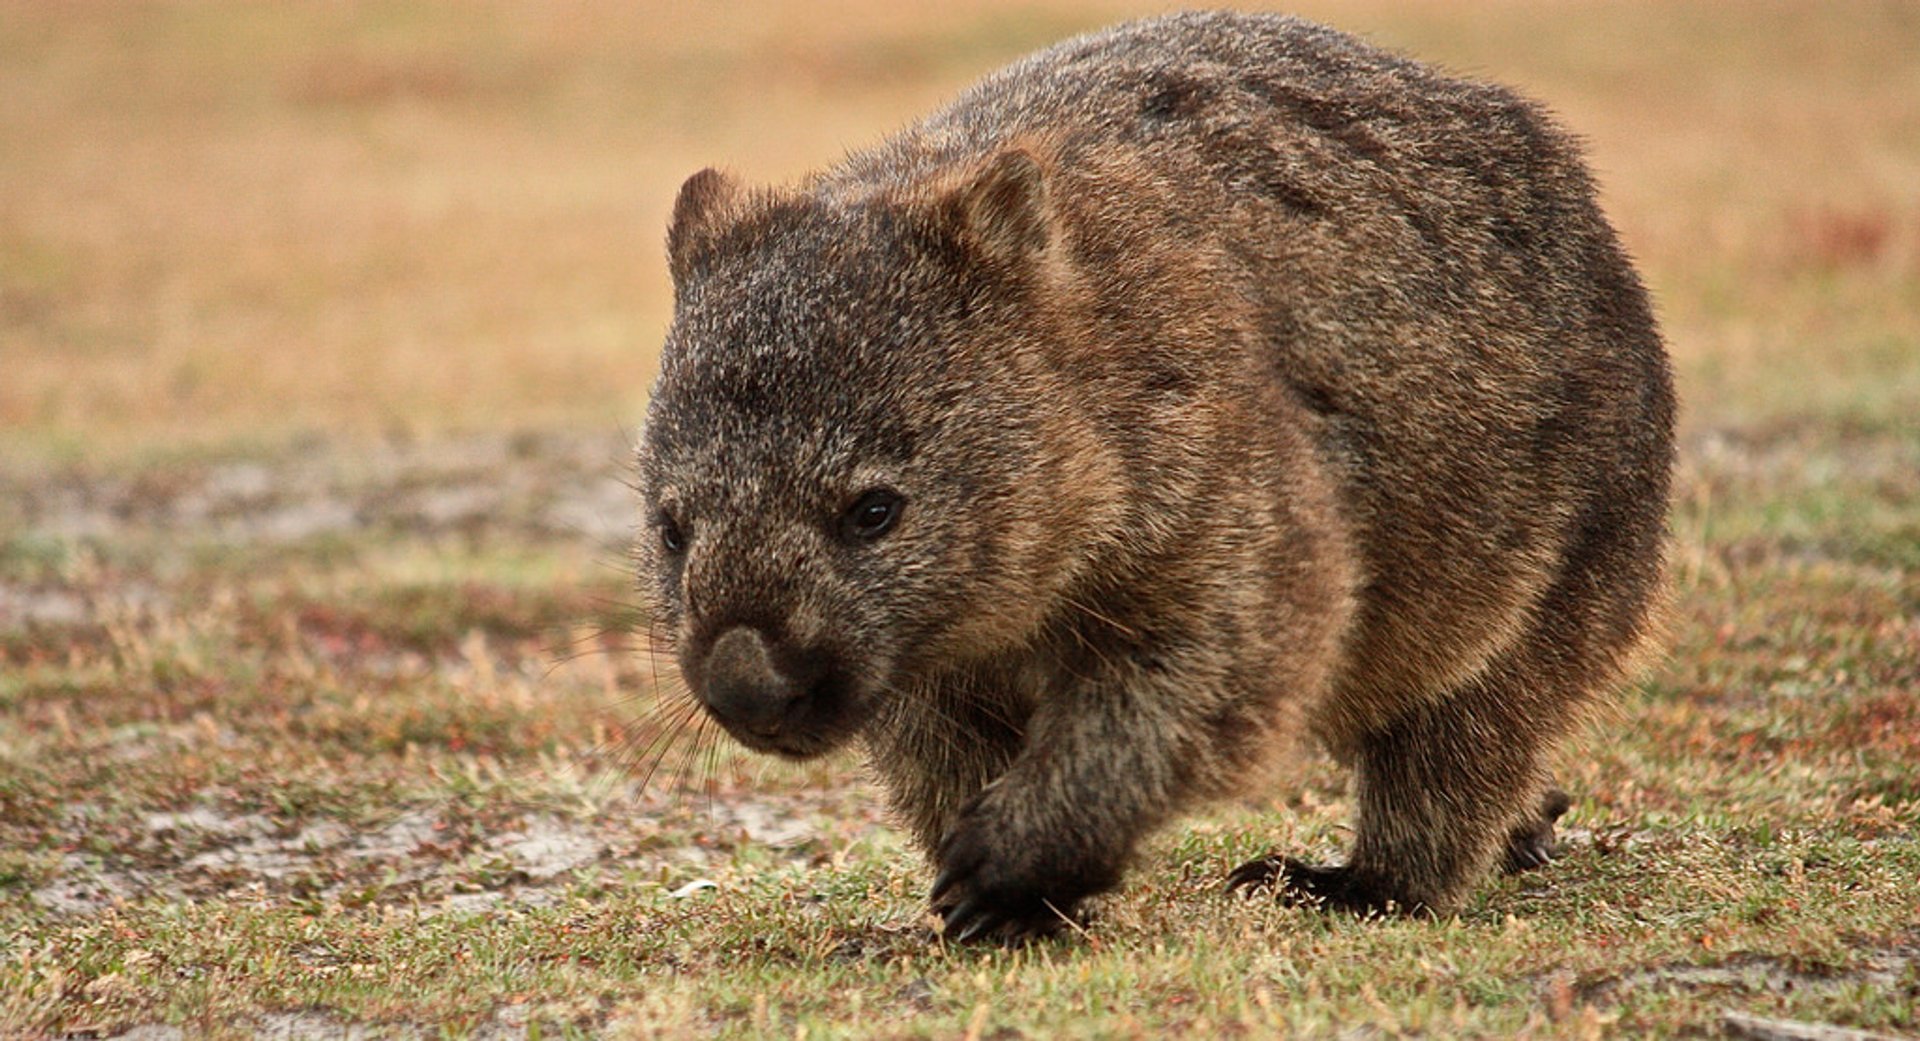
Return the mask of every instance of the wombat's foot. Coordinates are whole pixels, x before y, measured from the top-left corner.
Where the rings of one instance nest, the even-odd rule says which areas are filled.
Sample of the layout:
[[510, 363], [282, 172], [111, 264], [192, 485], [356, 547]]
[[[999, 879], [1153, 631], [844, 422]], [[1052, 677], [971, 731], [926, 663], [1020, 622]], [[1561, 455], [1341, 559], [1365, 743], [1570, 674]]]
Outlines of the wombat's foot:
[[1006, 818], [987, 813], [977, 806], [962, 814], [934, 857], [940, 869], [930, 896], [931, 907], [943, 918], [943, 937], [958, 942], [991, 939], [1013, 942], [1051, 934], [1073, 921], [1072, 914], [1082, 898], [1110, 887], [1118, 881], [1118, 868], [1093, 852], [1060, 847], [1057, 841], [1024, 842], [1005, 825]]
[[1384, 893], [1349, 866], [1310, 865], [1293, 858], [1271, 855], [1241, 865], [1229, 875], [1226, 889], [1250, 894], [1271, 889], [1278, 899], [1288, 904], [1317, 906], [1363, 915], [1416, 914], [1424, 912], [1423, 905], [1409, 906]]
[[1505, 873], [1512, 874], [1543, 867], [1558, 854], [1555, 836], [1555, 822], [1570, 808], [1570, 798], [1563, 790], [1550, 788], [1542, 797], [1537, 816], [1516, 826], [1508, 836], [1502, 868]]

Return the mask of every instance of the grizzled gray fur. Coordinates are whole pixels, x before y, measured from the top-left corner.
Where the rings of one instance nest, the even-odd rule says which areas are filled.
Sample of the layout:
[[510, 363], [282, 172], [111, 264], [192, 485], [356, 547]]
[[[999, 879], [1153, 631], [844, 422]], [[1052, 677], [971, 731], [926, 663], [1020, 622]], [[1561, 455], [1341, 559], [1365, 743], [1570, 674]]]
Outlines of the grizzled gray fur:
[[638, 547], [640, 581], [694, 696], [744, 745], [797, 759], [858, 742], [933, 864], [932, 902], [951, 937], [1014, 937], [1049, 930], [1089, 895], [1115, 886], [1145, 834], [1205, 799], [1238, 792], [1288, 738], [1309, 734], [1354, 770], [1358, 812], [1351, 856], [1335, 867], [1270, 856], [1236, 870], [1231, 884], [1350, 909], [1448, 912], [1485, 873], [1543, 863], [1567, 797], [1552, 789], [1545, 759], [1587, 706], [1621, 682], [1659, 607], [1674, 407], [1668, 365], [1644, 292], [1600, 209], [1574, 143], [1538, 106], [1503, 88], [1459, 80], [1322, 27], [1277, 15], [1179, 14], [1072, 39], [992, 75], [940, 112], [794, 187], [756, 191], [708, 169], [682, 187], [668, 241], [677, 305], [639, 451], [647, 530]]

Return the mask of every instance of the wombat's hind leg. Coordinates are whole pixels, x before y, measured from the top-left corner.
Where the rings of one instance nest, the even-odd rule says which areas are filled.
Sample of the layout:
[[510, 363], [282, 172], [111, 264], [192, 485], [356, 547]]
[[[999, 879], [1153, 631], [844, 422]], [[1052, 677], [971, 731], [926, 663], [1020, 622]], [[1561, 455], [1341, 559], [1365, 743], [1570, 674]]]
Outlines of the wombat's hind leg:
[[1563, 800], [1549, 796], [1541, 760], [1579, 687], [1554, 684], [1522, 649], [1445, 697], [1420, 704], [1368, 735], [1357, 754], [1355, 843], [1347, 865], [1318, 867], [1273, 857], [1244, 866], [1232, 876], [1236, 887], [1271, 886], [1281, 899], [1358, 912], [1449, 913], [1469, 888], [1521, 845], [1528, 860], [1543, 860], [1541, 846], [1551, 843], [1550, 815], [1557, 818]]
[[[1272, 889], [1283, 902], [1321, 906], [1360, 914], [1385, 913], [1395, 909], [1377, 892], [1359, 883], [1354, 873], [1344, 866], [1313, 866], [1294, 858], [1271, 854], [1242, 864], [1228, 876], [1227, 890], [1252, 893]], [[1501, 870], [1511, 875], [1543, 867], [1558, 855], [1554, 824], [1571, 806], [1569, 795], [1556, 787], [1542, 794], [1536, 814], [1515, 825], [1509, 833]], [[1418, 913], [1424, 907], [1398, 909]]]
[[1516, 825], [1509, 834], [1502, 868], [1505, 873], [1512, 874], [1543, 867], [1560, 853], [1555, 837], [1555, 824], [1572, 804], [1567, 793], [1557, 788], [1551, 788], [1542, 796], [1537, 815]]

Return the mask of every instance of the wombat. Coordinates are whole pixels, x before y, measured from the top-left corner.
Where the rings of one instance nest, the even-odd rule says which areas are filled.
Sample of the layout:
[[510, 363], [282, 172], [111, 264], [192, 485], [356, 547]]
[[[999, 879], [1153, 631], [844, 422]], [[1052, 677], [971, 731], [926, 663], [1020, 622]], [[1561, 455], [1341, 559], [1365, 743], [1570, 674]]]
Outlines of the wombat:
[[694, 697], [743, 745], [799, 760], [858, 742], [938, 874], [930, 898], [950, 938], [1013, 938], [1052, 930], [1087, 896], [1114, 887], [1144, 835], [1204, 799], [1236, 793], [1287, 738], [1309, 734], [1354, 770], [1357, 819], [1350, 858], [1335, 867], [1264, 857], [1233, 872], [1230, 884], [1353, 910], [1448, 913], [1488, 870], [1543, 862], [1565, 803], [1542, 761], [1595, 699], [1620, 682], [1660, 602], [1674, 404], [1668, 362], [1644, 291], [1602, 213], [1574, 142], [1535, 104], [1286, 16], [1197, 13], [1146, 20], [1064, 42], [988, 77], [940, 112], [792, 188], [748, 189], [709, 168], [681, 188], [667, 241], [676, 307], [639, 445], [641, 585]]

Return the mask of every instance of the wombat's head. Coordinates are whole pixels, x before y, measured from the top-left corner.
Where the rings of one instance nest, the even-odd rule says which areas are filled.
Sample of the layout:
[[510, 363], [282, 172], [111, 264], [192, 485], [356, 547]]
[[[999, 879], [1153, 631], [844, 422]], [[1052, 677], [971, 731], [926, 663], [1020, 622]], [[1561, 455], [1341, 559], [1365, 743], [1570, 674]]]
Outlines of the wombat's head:
[[676, 204], [669, 244], [677, 306], [638, 455], [644, 511], [637, 558], [656, 632], [672, 645], [691, 690], [716, 720], [748, 746], [798, 759], [831, 751], [923, 679], [1030, 637], [1082, 548], [1059, 533], [1078, 523], [1080, 475], [1062, 467], [1056, 368], [1042, 360], [1051, 320], [1043, 305], [1051, 234], [1042, 168], [1028, 153], [1014, 151], [936, 184], [889, 192], [748, 193], [710, 169], [688, 180]]

